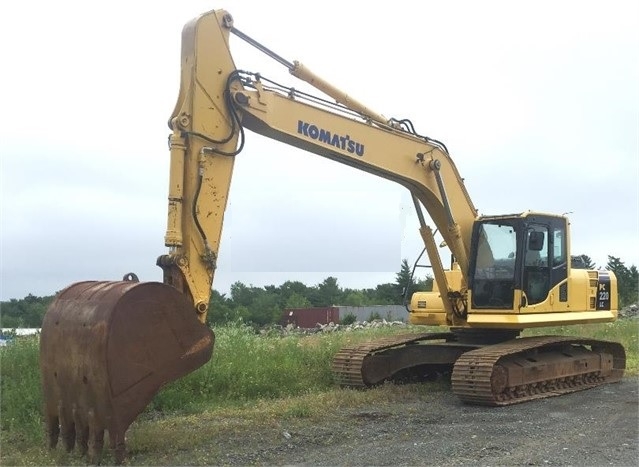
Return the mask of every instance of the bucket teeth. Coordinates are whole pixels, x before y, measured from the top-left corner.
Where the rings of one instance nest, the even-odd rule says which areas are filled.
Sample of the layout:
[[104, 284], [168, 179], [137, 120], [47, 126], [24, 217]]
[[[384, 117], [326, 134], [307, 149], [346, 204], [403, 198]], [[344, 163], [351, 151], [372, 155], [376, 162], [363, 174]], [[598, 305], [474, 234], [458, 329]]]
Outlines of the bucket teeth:
[[125, 435], [128, 428], [162, 386], [195, 370], [210, 359], [215, 338], [210, 329], [199, 322], [191, 303], [174, 288], [160, 283], [118, 282], [83, 282], [75, 284], [60, 292], [45, 314], [40, 341], [40, 360], [44, 400], [45, 422], [49, 448], [56, 448], [59, 438], [67, 452], [76, 449], [93, 463], [99, 463], [102, 455], [105, 432], [109, 434], [110, 447], [116, 463], [121, 463], [125, 458]]
[[[90, 463], [98, 465], [101, 459], [104, 442], [105, 431], [105, 427], [97, 424], [94, 410], [90, 408], [85, 417], [76, 405], [72, 410], [72, 417], [69, 417], [61, 401], [57, 405], [57, 412], [53, 415], [49, 414], [45, 416], [45, 421], [49, 449], [55, 449], [61, 437], [66, 452], [70, 452], [76, 447], [81, 455], [87, 455]], [[123, 456], [119, 462], [125, 459]]]

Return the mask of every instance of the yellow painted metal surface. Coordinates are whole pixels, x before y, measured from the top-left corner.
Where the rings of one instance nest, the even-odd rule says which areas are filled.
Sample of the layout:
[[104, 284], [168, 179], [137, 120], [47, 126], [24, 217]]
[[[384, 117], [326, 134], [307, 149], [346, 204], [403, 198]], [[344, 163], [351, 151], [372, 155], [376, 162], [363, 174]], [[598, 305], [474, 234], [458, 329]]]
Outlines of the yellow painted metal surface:
[[[164, 259], [165, 280], [190, 296], [202, 322], [206, 319], [219, 245], [235, 159], [215, 151], [231, 153], [237, 148], [239, 135], [224, 100], [226, 77], [236, 69], [228, 48], [229, 30], [220, 26], [227, 12], [220, 10], [204, 14], [185, 25], [182, 35], [181, 78], [178, 98], [168, 124], [173, 131], [170, 140], [170, 154], [171, 158], [168, 212], [165, 242], [170, 251]], [[198, 222], [206, 239], [198, 228]]]
[[510, 328], [515, 329], [551, 326], [608, 322], [615, 320], [617, 317], [617, 310], [607, 311], [582, 311], [558, 313], [556, 312], [534, 313], [503, 313], [503, 310], [494, 310], [493, 314], [489, 312], [469, 314], [468, 323], [470, 327]]
[[[615, 275], [610, 280], [610, 310], [596, 310], [597, 285], [587, 271], [570, 270], [566, 281], [553, 287], [545, 299], [532, 305], [523, 290], [513, 290], [514, 305], [512, 310], [473, 309], [467, 285], [473, 224], [477, 219], [477, 212], [451, 157], [441, 146], [402, 129], [397, 123], [372, 110], [311, 72], [298, 62], [290, 63], [290, 72], [341, 102], [342, 108], [320, 105], [291, 90], [287, 92], [265, 85], [258, 75], [245, 74], [242, 82], [234, 78], [236, 71], [229, 47], [229, 35], [233, 30], [233, 20], [227, 12], [220, 10], [206, 13], [185, 26], [183, 34], [181, 86], [177, 103], [171, 117], [171, 166], [166, 241], [170, 251], [161, 262], [165, 272], [165, 280], [190, 295], [202, 321], [206, 315], [235, 157], [221, 154], [234, 154], [239, 144], [239, 126], [284, 143], [398, 183], [408, 188], [424, 207], [460, 266], [455, 271], [443, 271], [434, 242], [425, 234], [424, 241], [434, 269], [437, 286], [433, 293], [417, 294], [412, 298], [410, 320], [416, 324], [444, 324], [456, 326], [521, 327], [582, 322], [600, 322], [614, 319], [617, 306]], [[503, 218], [539, 216], [544, 214], [526, 211]], [[570, 244], [568, 232], [566, 246], [569, 256]], [[561, 295], [568, 287], [568, 300]], [[422, 225], [422, 234], [431, 229]]]

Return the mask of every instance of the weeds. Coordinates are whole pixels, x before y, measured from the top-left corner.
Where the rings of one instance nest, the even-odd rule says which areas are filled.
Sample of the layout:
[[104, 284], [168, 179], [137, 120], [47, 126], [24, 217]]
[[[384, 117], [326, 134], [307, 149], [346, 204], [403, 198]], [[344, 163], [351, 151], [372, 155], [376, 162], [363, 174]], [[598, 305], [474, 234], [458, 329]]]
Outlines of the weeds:
[[225, 404], [235, 405], [259, 399], [274, 399], [311, 392], [325, 391], [333, 386], [330, 366], [333, 355], [342, 347], [352, 342], [394, 332], [389, 328], [359, 333], [338, 333], [304, 336], [258, 336], [250, 326], [234, 325], [216, 329], [215, 349], [212, 360], [195, 372], [166, 386], [155, 398], [149, 409], [156, 411], [197, 411], [205, 406]]
[[40, 381], [39, 354], [39, 340], [34, 336], [17, 338], [11, 345], [0, 349], [0, 371], [1, 377], [0, 410], [3, 439], [5, 434], [12, 434], [8, 439], [23, 440], [35, 443], [43, 442], [44, 436], [42, 425], [42, 393]]

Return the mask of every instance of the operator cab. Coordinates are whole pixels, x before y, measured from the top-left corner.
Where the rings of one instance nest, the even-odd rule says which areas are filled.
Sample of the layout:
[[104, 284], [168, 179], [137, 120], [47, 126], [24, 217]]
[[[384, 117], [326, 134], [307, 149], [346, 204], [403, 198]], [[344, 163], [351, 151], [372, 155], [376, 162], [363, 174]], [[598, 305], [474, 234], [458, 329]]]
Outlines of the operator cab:
[[[513, 309], [541, 303], [546, 300], [551, 289], [562, 282], [559, 297], [560, 301], [567, 301], [567, 287], [565, 281], [568, 275], [567, 217], [527, 212], [519, 215], [481, 217], [474, 223], [471, 244], [469, 283], [472, 294], [471, 309]], [[515, 304], [515, 293], [517, 289], [522, 291], [520, 303]]]

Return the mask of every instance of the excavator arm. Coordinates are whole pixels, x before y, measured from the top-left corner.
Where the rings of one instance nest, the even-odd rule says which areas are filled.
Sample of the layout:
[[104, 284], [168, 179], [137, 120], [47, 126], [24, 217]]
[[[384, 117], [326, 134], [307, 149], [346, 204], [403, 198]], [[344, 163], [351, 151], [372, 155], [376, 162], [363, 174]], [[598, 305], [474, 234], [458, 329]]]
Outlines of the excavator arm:
[[225, 22], [226, 12], [214, 11], [197, 18], [185, 25], [182, 35], [181, 68], [180, 88], [177, 103], [169, 121], [172, 132], [169, 138], [170, 156], [170, 171], [167, 230], [164, 241], [170, 252], [158, 258], [157, 263], [164, 271], [164, 282], [190, 297], [200, 321], [205, 322], [218, 253], [225, 209], [227, 204], [235, 157], [242, 148], [237, 146], [243, 131], [236, 114], [229, 112], [230, 96], [227, 91], [231, 84], [237, 86], [230, 77], [236, 72], [232, 57], [228, 52], [229, 30], [220, 26]]

